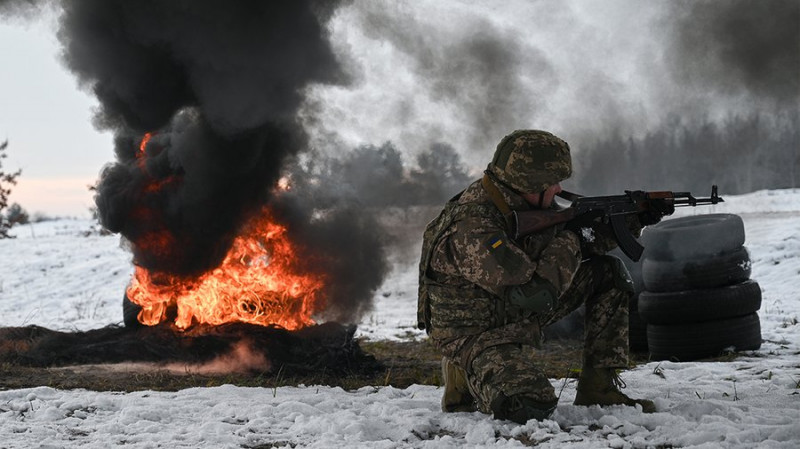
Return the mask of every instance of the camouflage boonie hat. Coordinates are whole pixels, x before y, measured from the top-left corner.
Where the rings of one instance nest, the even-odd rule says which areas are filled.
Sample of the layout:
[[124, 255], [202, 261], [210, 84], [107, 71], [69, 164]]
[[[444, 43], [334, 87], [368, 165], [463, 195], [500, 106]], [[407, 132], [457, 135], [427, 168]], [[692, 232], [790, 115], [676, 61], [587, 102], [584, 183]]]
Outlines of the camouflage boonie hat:
[[498, 145], [492, 161], [487, 169], [501, 181], [520, 193], [539, 193], [571, 176], [572, 169], [569, 145], [564, 141], [549, 132], [537, 130], [517, 130], [502, 139]]

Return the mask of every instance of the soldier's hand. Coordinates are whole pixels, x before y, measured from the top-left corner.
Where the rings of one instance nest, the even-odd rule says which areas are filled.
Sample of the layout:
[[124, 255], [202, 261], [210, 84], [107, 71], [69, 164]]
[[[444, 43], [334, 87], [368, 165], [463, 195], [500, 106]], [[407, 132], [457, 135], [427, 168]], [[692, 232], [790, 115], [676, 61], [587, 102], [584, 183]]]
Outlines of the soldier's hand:
[[583, 234], [586, 234], [586, 230], [590, 229], [599, 224], [597, 219], [603, 216], [603, 211], [593, 211], [577, 217], [567, 222], [564, 229], [572, 232], [582, 239]]

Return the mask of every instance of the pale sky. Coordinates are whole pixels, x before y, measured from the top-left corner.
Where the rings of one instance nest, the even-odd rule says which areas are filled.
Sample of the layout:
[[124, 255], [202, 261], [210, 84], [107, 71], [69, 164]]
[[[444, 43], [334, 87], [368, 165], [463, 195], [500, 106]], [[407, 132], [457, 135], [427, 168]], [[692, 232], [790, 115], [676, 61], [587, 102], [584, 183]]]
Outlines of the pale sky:
[[113, 160], [112, 135], [107, 132], [101, 133], [91, 125], [91, 110], [97, 104], [91, 95], [80, 90], [74, 77], [60, 64], [59, 57], [60, 46], [55, 35], [55, 25], [52, 19], [41, 19], [37, 21], [0, 24], [0, 121], [0, 139], [10, 141], [3, 164], [4, 171], [23, 170], [16, 186], [12, 186], [10, 202], [17, 202], [31, 214], [39, 212], [52, 216], [89, 216], [89, 208], [94, 205], [92, 195], [87, 186], [94, 184], [102, 167]]

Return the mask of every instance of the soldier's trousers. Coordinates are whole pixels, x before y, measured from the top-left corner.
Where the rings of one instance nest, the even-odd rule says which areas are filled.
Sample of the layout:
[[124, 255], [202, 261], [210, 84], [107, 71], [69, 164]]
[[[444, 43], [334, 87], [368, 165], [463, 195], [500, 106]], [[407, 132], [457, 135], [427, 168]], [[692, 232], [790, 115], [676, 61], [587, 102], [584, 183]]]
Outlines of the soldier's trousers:
[[[559, 320], [584, 303], [586, 307], [583, 367], [622, 368], [628, 365], [628, 300], [634, 292], [630, 277], [620, 259], [609, 256], [598, 256], [590, 259], [581, 264], [569, 289], [565, 292], [551, 311], [534, 317], [541, 329]], [[477, 351], [468, 344], [448, 343], [434, 341], [446, 357], [461, 369], [479, 409], [483, 412], [503, 416], [509, 416], [508, 411], [496, 409], [507, 406], [512, 401], [498, 401], [498, 398], [523, 398], [539, 404], [557, 403], [557, 398], [537, 356], [538, 341], [516, 343], [486, 344]]]

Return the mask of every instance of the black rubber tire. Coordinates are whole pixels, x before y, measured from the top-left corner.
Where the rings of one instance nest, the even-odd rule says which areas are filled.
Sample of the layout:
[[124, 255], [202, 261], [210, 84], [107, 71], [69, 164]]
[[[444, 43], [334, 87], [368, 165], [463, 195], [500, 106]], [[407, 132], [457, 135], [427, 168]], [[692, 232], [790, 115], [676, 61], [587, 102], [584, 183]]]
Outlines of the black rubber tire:
[[752, 269], [749, 254], [743, 246], [731, 252], [727, 252], [710, 258], [692, 259], [681, 261], [662, 261], [648, 258], [643, 261], [641, 274], [645, 290], [652, 292], [671, 292], [689, 290], [715, 288], [739, 283], [749, 279]]
[[657, 260], [670, 260], [677, 261], [691, 259], [711, 257], [738, 249], [744, 244], [745, 236], [743, 221], [737, 214], [709, 214], [705, 215], [691, 216], [663, 221], [656, 225], [646, 228], [641, 239], [646, 249], [646, 257]]
[[124, 294], [122, 303], [123, 317], [123, 322], [126, 327], [138, 327], [142, 326], [137, 317], [142, 308], [138, 304], [132, 303], [126, 294]]
[[721, 319], [745, 315], [759, 310], [762, 298], [760, 286], [756, 281], [748, 280], [741, 283], [719, 288], [698, 290], [689, 290], [677, 292], [641, 292], [638, 305], [640, 317], [648, 324], [657, 324], [661, 325], [694, 323]]
[[718, 356], [732, 349], [736, 351], [760, 349], [761, 342], [760, 320], [756, 313], [743, 316], [708, 322], [676, 325], [648, 325], [647, 335], [651, 360], [689, 361]]

